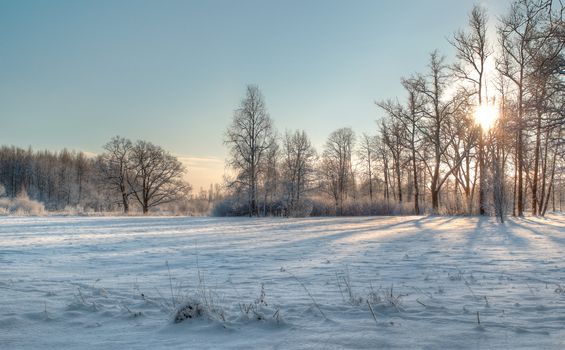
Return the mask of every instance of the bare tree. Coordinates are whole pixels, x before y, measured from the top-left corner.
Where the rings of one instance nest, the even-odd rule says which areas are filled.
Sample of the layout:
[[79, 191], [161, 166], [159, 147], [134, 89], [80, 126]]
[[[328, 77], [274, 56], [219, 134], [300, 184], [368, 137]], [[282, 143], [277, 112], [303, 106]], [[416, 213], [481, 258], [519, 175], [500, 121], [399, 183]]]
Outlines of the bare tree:
[[[465, 90], [461, 90], [455, 97], [458, 101], [458, 107], [453, 113], [453, 117], [448, 119], [446, 128], [447, 138], [449, 146], [445, 154], [445, 159], [449, 169], [453, 169], [453, 175], [455, 179], [455, 195], [456, 213], [461, 211], [459, 198], [464, 199], [467, 214], [473, 212], [474, 191], [477, 180], [477, 163], [471, 164], [472, 160], [476, 158], [472, 151], [477, 149], [477, 141], [482, 130], [477, 125], [473, 117], [474, 109], [474, 104], [470, 99], [471, 96]], [[485, 172], [483, 175], [486, 179], [488, 166], [484, 165]], [[463, 196], [457, 195], [461, 186]]]
[[[562, 55], [565, 44], [565, 33], [560, 33], [550, 26], [541, 30], [547, 38], [535, 46], [537, 51], [532, 72], [526, 80], [530, 92], [527, 104], [527, 110], [533, 113], [535, 121], [535, 135], [534, 164], [532, 186], [532, 215], [544, 215], [546, 190], [548, 186], [552, 186], [553, 178], [546, 174], [552, 166], [548, 166], [548, 152], [557, 145], [552, 145], [555, 132], [559, 124], [555, 124], [555, 105], [559, 106], [559, 100], [563, 101], [565, 94], [565, 84], [560, 76], [563, 63]], [[552, 22], [550, 19], [546, 21]]]
[[405, 130], [400, 120], [394, 117], [387, 120], [381, 120], [380, 131], [384, 143], [389, 149], [392, 156], [394, 177], [396, 188], [396, 193], [395, 191], [396, 198], [399, 204], [403, 203], [402, 180], [402, 165], [404, 162], [403, 156], [405, 149]]
[[367, 180], [369, 193], [369, 198], [371, 206], [371, 211], [373, 206], [374, 190], [374, 184], [373, 186], [374, 178], [374, 160], [376, 157], [376, 140], [375, 136], [371, 136], [365, 133], [363, 133], [359, 144], [359, 148], [357, 153], [359, 159], [361, 163], [362, 173]]
[[[508, 14], [502, 18], [498, 31], [501, 54], [497, 62], [497, 70], [515, 84], [517, 109], [516, 122], [516, 170], [517, 176], [515, 198], [518, 216], [523, 216], [525, 208], [524, 195], [525, 190], [524, 177], [527, 156], [525, 146], [525, 131], [527, 127], [528, 98], [533, 92], [528, 84], [529, 79], [546, 67], [545, 61], [552, 61], [554, 55], [559, 55], [563, 42], [563, 3], [554, 11], [554, 2], [550, 0], [520, 0], [513, 3]], [[538, 197], [537, 188], [540, 144], [537, 139], [535, 147], [534, 174], [532, 182], [532, 198], [535, 203]], [[545, 50], [552, 42], [556, 42], [558, 46], [552, 48], [552, 53], [543, 57]], [[541, 136], [541, 127], [536, 134]]]
[[[423, 110], [424, 120], [421, 131], [431, 145], [433, 155], [432, 164], [425, 158], [424, 162], [431, 176], [430, 188], [432, 203], [432, 208], [435, 214], [439, 211], [439, 196], [441, 188], [447, 179], [460, 164], [464, 157], [459, 157], [459, 160], [452, 164], [447, 164], [446, 159], [446, 152], [451, 145], [452, 135], [450, 131], [451, 120], [460, 108], [462, 104], [466, 102], [465, 96], [461, 94], [456, 94], [453, 96], [447, 96], [446, 90], [449, 85], [450, 81], [444, 57], [440, 56], [438, 52], [434, 51], [430, 56], [429, 69], [428, 75], [419, 77], [416, 82], [416, 90], [421, 93], [425, 103]], [[463, 155], [467, 154], [469, 150], [463, 150]], [[442, 167], [443, 163], [447, 167]]]
[[352, 168], [352, 153], [355, 141], [355, 134], [351, 128], [340, 128], [330, 134], [326, 142], [322, 162], [322, 174], [324, 175], [326, 184], [334, 200], [336, 211], [339, 215], [343, 215], [343, 204], [348, 194], [352, 189], [352, 185], [354, 181], [354, 176]]
[[282, 172], [284, 180], [286, 202], [288, 207], [287, 212], [288, 215], [299, 215], [303, 213], [302, 204], [306, 192], [310, 190], [313, 176], [316, 157], [316, 152], [310, 140], [305, 132], [296, 130], [294, 133], [287, 131], [283, 139]]
[[140, 140], [135, 143], [129, 152], [128, 162], [128, 166], [130, 173], [127, 180], [133, 195], [137, 200], [141, 206], [144, 214], [148, 213], [149, 209], [156, 206], [172, 202], [188, 195], [191, 186], [181, 178], [185, 172], [185, 168], [179, 160], [160, 147], [149, 142]]
[[[402, 79], [402, 84], [408, 94], [408, 96], [405, 107], [397, 101], [389, 100], [381, 102], [377, 102], [377, 106], [384, 110], [390, 119], [395, 120], [396, 126], [404, 129], [397, 132], [400, 150], [402, 150], [402, 145], [409, 153], [412, 170], [414, 202], [414, 210], [415, 214], [420, 214], [420, 197], [419, 164], [422, 157], [421, 153], [423, 145], [422, 140], [422, 133], [420, 130], [422, 127], [423, 108], [424, 102], [421, 95], [418, 91], [418, 79], [410, 78], [412, 79]], [[384, 137], [383, 140], [391, 142], [390, 137]]]
[[99, 157], [98, 168], [101, 174], [103, 183], [113, 191], [117, 191], [121, 197], [121, 203], [125, 214], [129, 213], [129, 201], [130, 191], [128, 181], [128, 174], [129, 158], [130, 152], [133, 146], [130, 140], [119, 136], [114, 136], [108, 143], [103, 146], [105, 152]]
[[[482, 106], [484, 102], [488, 103], [488, 96], [484, 93], [485, 79], [485, 67], [486, 61], [492, 52], [488, 46], [486, 35], [488, 18], [484, 9], [477, 5], [475, 5], [469, 16], [468, 31], [458, 31], [450, 42], [455, 47], [457, 57], [459, 61], [453, 66], [453, 70], [457, 78], [466, 83], [470, 83], [472, 94], [477, 96], [477, 100], [478, 106]], [[481, 132], [479, 135], [479, 146], [478, 150], [479, 166], [479, 215], [485, 215], [486, 211], [485, 157], [484, 134], [485, 130], [481, 128]], [[471, 156], [467, 154], [467, 159]]]
[[377, 135], [375, 138], [375, 149], [376, 159], [381, 168], [377, 170], [381, 172], [383, 184], [382, 189], [382, 194], [386, 202], [387, 214], [390, 213], [390, 187], [389, 164], [390, 152], [389, 148], [385, 144], [382, 135]]
[[230, 184], [242, 187], [246, 190], [248, 199], [249, 216], [258, 215], [257, 197], [258, 193], [258, 183], [260, 176], [265, 170], [265, 162], [268, 151], [272, 147], [275, 140], [273, 123], [267, 111], [263, 96], [258, 87], [254, 85], [248, 85], [246, 89], [246, 96], [241, 102], [240, 106], [234, 113], [233, 119], [225, 134], [224, 142], [229, 148], [230, 156], [226, 163], [236, 172], [236, 178]]
[[279, 201], [280, 195], [280, 171], [281, 152], [277, 137], [273, 135], [273, 141], [266, 154], [264, 164], [264, 170], [261, 174], [260, 178], [262, 186], [263, 196], [263, 216], [276, 214], [279, 215], [281, 210]]

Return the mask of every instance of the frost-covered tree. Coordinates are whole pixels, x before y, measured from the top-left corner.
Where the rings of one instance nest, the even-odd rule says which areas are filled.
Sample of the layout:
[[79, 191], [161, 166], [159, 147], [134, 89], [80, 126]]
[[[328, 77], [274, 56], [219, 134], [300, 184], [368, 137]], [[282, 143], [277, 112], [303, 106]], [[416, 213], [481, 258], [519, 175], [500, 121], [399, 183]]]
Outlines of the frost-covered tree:
[[125, 214], [129, 213], [129, 198], [131, 193], [128, 181], [129, 170], [128, 168], [130, 164], [129, 157], [133, 146], [131, 141], [125, 138], [119, 136], [115, 136], [103, 147], [105, 151], [99, 158], [98, 164], [98, 168], [100, 172], [102, 182], [109, 188], [116, 191], [120, 194], [122, 207]]
[[448, 93], [448, 89], [451, 85], [452, 81], [445, 58], [435, 51], [430, 54], [427, 74], [419, 76], [415, 83], [416, 91], [421, 94], [424, 102], [422, 112], [423, 114], [421, 132], [429, 143], [433, 159], [423, 159], [430, 176], [430, 191], [432, 203], [432, 209], [434, 213], [439, 212], [440, 198], [440, 191], [445, 183], [462, 162], [469, 149], [463, 149], [456, 162], [450, 163], [447, 156], [449, 148], [453, 146], [453, 139], [457, 131], [453, 126], [460, 122], [455, 119], [460, 113], [462, 106], [466, 104], [468, 100], [465, 93], [456, 93], [452, 95]]
[[[476, 4], [469, 15], [468, 28], [466, 31], [457, 31], [450, 42], [456, 50], [456, 54], [458, 61], [453, 65], [452, 70], [460, 82], [469, 86], [469, 90], [472, 95], [476, 96], [476, 107], [481, 106], [485, 103], [488, 103], [488, 97], [485, 92], [486, 72], [486, 65], [488, 57], [492, 54], [492, 50], [489, 46], [487, 39], [487, 26], [488, 18], [485, 9]], [[486, 215], [486, 173], [484, 136], [486, 129], [479, 133], [478, 156], [479, 180], [479, 215]], [[467, 154], [464, 163], [469, 165], [471, 155]], [[461, 170], [467, 171], [465, 179], [469, 179], [469, 168]], [[466, 186], [467, 193], [470, 187], [469, 181], [463, 184]]]
[[303, 213], [302, 206], [305, 194], [311, 189], [315, 168], [316, 152], [310, 141], [305, 131], [297, 131], [291, 132], [287, 131], [283, 139], [282, 145], [283, 149], [282, 162], [282, 172], [286, 206], [288, 215], [299, 215]]
[[[523, 216], [526, 208], [525, 197], [527, 183], [531, 180], [532, 210], [535, 215], [540, 208], [541, 199], [538, 193], [542, 143], [547, 131], [543, 124], [545, 120], [554, 119], [546, 113], [552, 110], [550, 100], [564, 90], [558, 87], [555, 91], [554, 78], [562, 74], [564, 41], [564, 6], [561, 1], [543, 0], [519, 0], [512, 4], [508, 13], [501, 18], [498, 30], [500, 55], [497, 60], [497, 70], [512, 83], [514, 92], [512, 98], [515, 102], [516, 115], [514, 119], [516, 139], [515, 146], [515, 168], [514, 215]], [[535, 130], [535, 142], [533, 152], [532, 166], [528, 167], [528, 135], [531, 128]], [[533, 173], [529, 173], [528, 168], [533, 168]]]
[[190, 185], [181, 178], [186, 170], [182, 163], [175, 157], [160, 147], [149, 142], [139, 140], [130, 148], [128, 159], [128, 169], [129, 173], [127, 179], [129, 186], [134, 197], [139, 203], [144, 214], [148, 213], [150, 208], [175, 201], [187, 196], [191, 189]]
[[226, 164], [235, 172], [235, 179], [230, 181], [230, 187], [237, 187], [239, 192], [243, 190], [247, 194], [248, 216], [258, 215], [258, 187], [261, 175], [266, 172], [268, 155], [275, 142], [275, 134], [273, 124], [266, 107], [263, 95], [256, 85], [247, 85], [246, 94], [240, 104], [239, 108], [235, 110], [232, 121], [225, 134], [224, 142], [229, 148], [229, 157]]
[[357, 151], [357, 155], [360, 161], [362, 171], [362, 175], [365, 179], [367, 183], [368, 187], [369, 199], [371, 206], [373, 205], [374, 193], [374, 161], [376, 157], [376, 137], [363, 133], [360, 140], [358, 149]]
[[336, 213], [340, 215], [344, 215], [344, 201], [354, 189], [354, 177], [352, 159], [352, 154], [355, 144], [355, 134], [351, 128], [340, 128], [329, 135], [325, 145], [320, 166], [322, 178], [323, 186], [331, 195], [334, 201]]
[[[423, 126], [422, 122], [424, 101], [417, 89], [418, 79], [402, 79], [402, 84], [408, 95], [405, 105], [401, 104], [397, 101], [390, 99], [386, 101], [377, 102], [377, 106], [381, 108], [386, 114], [389, 120], [388, 123], [381, 124], [381, 136], [386, 145], [390, 148], [393, 159], [400, 158], [401, 152], [404, 149], [411, 165], [412, 187], [414, 207], [414, 214], [420, 214], [420, 195], [421, 191], [420, 186], [420, 164], [423, 157], [423, 148], [425, 144], [423, 141], [423, 133], [420, 131]], [[399, 160], [398, 165], [406, 162]], [[393, 127], [383, 127], [388, 124]]]

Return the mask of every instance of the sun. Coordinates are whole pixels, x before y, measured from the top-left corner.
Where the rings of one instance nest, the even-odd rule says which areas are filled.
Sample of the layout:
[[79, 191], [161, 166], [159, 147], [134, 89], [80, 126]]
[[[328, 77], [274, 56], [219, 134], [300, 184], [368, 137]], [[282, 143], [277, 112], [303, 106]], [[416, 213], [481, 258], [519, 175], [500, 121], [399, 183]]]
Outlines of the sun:
[[498, 117], [498, 112], [494, 105], [484, 104], [477, 107], [474, 114], [475, 121], [481, 126], [484, 131], [486, 131], [493, 127], [495, 122]]

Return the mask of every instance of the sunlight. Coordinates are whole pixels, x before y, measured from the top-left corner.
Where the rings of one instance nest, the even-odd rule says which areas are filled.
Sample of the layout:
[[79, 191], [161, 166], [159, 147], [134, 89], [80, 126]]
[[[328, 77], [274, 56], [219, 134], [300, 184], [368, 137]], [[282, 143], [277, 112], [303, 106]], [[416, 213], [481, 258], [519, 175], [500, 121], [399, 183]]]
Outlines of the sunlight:
[[475, 121], [481, 126], [484, 131], [488, 131], [494, 124], [498, 116], [498, 111], [496, 107], [488, 104], [484, 104], [477, 107], [474, 114]]

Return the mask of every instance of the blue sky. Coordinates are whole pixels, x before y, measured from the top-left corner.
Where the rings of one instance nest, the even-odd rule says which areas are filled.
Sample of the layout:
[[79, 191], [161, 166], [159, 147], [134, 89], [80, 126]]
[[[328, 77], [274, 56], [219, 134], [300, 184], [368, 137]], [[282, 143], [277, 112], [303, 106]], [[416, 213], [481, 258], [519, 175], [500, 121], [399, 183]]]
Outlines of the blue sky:
[[[221, 180], [226, 150], [222, 143], [223, 134], [249, 82], [259, 85], [265, 96], [268, 109], [278, 129], [305, 129], [319, 148], [328, 134], [339, 127], [350, 126], [357, 132], [374, 132], [379, 114], [373, 101], [402, 95], [400, 77], [425, 70], [428, 53], [437, 48], [451, 59], [453, 51], [445, 39], [466, 25], [467, 15], [476, 1], [464, 0], [392, 1], [313, 1], [226, 0], [222, 1], [57, 1], [0, 1], [0, 144], [56, 150], [66, 148], [97, 153], [108, 139], [117, 134], [134, 139], [147, 139], [182, 157], [189, 166], [189, 178], [197, 187]], [[509, 3], [505, 1], [480, 1], [493, 18], [502, 13]]]

